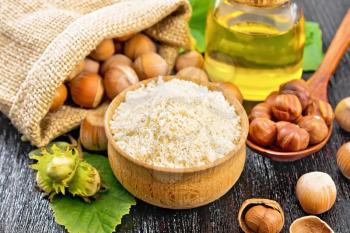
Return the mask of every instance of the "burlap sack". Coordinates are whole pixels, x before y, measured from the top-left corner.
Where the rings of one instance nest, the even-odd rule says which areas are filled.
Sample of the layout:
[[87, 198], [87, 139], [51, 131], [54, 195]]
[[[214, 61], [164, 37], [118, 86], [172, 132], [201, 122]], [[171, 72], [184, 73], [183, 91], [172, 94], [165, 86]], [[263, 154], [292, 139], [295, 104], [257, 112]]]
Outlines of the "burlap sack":
[[58, 136], [78, 126], [88, 111], [77, 107], [65, 106], [53, 113], [48, 112], [53, 97], [56, 89], [66, 78], [76, 64], [90, 53], [103, 39], [116, 37], [144, 30], [148, 35], [161, 42], [160, 51], [161, 55], [172, 65], [179, 47], [189, 45], [187, 23], [190, 13], [190, 6], [186, 0], [48, 0], [1, 0], [0, 7], [0, 110], [10, 118], [15, 127], [31, 141], [34, 145], [41, 146], [45, 145]]

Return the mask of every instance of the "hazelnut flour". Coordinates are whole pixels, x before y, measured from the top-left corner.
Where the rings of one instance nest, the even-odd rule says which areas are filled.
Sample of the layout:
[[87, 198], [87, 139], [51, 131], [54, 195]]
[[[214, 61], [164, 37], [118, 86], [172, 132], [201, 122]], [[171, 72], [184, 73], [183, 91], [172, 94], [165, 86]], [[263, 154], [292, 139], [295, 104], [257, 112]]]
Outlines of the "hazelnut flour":
[[208, 90], [208, 88], [189, 81], [175, 79], [165, 82], [160, 78], [134, 91], [129, 91], [126, 95], [125, 101], [117, 108], [110, 123], [113, 138], [121, 149], [131, 156], [154, 166], [176, 168], [188, 168], [207, 164], [223, 157], [235, 148], [241, 134], [240, 119], [234, 109], [224, 97], [221, 92]]

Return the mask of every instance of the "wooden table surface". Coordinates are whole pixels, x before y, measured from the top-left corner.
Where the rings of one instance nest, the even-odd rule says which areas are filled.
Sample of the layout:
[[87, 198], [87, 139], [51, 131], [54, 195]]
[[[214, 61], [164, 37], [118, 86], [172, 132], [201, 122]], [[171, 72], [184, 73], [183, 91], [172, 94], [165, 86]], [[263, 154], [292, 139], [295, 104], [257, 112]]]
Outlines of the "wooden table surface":
[[[269, 198], [278, 201], [284, 209], [286, 221], [283, 232], [288, 232], [289, 226], [294, 219], [305, 215], [298, 203], [294, 192], [294, 188], [297, 180], [302, 174], [313, 171], [322, 171], [330, 174], [336, 184], [338, 193], [335, 205], [330, 211], [319, 216], [324, 220], [337, 232], [346, 233], [350, 232], [350, 182], [341, 175], [336, 165], [335, 154], [340, 145], [350, 140], [350, 134], [343, 131], [335, 124], [332, 138], [323, 150], [305, 159], [291, 163], [282, 163], [274, 162], [248, 150], [246, 165], [243, 173], [237, 184], [222, 198], [206, 206], [190, 210], [168, 210], [155, 207], [139, 201], [131, 210], [130, 214], [123, 217], [122, 224], [117, 227], [116, 232], [178, 232], [241, 232], [238, 226], [237, 217], [238, 210], [242, 202], [246, 199], [254, 197]], [[41, 194], [35, 190], [34, 173], [27, 167], [30, 162], [27, 155], [29, 151], [33, 149], [29, 144], [21, 142], [19, 134], [6, 117], [0, 114], [0, 233], [49, 232], [65, 232], [64, 228], [56, 224], [48, 205], [48, 201], [42, 198]], [[319, 22], [323, 31], [324, 50], [327, 48], [333, 36], [345, 13], [350, 6], [350, 0], [304, 0], [305, 15], [307, 19]], [[342, 61], [329, 86], [329, 99], [333, 107], [344, 97], [350, 96], [350, 49]]]

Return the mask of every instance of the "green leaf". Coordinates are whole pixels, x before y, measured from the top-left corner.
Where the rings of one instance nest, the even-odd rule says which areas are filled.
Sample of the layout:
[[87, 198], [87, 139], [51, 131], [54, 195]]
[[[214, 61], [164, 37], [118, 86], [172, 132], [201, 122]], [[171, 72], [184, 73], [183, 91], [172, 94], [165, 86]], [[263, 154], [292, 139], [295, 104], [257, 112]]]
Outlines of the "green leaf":
[[54, 198], [50, 206], [54, 213], [55, 219], [58, 224], [64, 225], [68, 232], [73, 233], [93, 233], [97, 232], [102, 233], [110, 233], [114, 231], [116, 226], [121, 223], [121, 220], [123, 216], [129, 213], [131, 206], [136, 204], [134, 199], [122, 186], [115, 178], [108, 162], [108, 159], [102, 156], [84, 153], [84, 159], [99, 171], [103, 184], [107, 187], [107, 191], [101, 193], [98, 199], [88, 203], [77, 197], [67, 196], [58, 196]]
[[206, 21], [207, 15], [213, 1], [211, 0], [190, 0], [191, 5], [193, 10], [191, 19], [190, 20], [189, 24], [191, 31], [192, 35], [194, 38], [196, 42], [195, 44], [195, 48], [201, 53], [205, 52], [205, 35]]
[[322, 40], [322, 32], [320, 28], [318, 23], [312, 22], [306, 22], [305, 27], [305, 36], [306, 38], [304, 52], [304, 62], [303, 67], [304, 71], [312, 71], [316, 70], [319, 66], [323, 59]]

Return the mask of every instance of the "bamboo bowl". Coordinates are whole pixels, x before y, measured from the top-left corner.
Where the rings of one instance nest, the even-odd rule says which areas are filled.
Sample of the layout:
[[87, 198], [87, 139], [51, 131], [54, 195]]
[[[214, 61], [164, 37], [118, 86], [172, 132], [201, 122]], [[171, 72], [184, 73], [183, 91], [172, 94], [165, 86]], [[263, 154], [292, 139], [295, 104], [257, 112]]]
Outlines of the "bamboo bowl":
[[[185, 209], [197, 207], [205, 205], [219, 198], [232, 188], [240, 176], [244, 167], [246, 155], [246, 146], [245, 144], [248, 132], [248, 119], [244, 109], [240, 103], [233, 97], [225, 96], [227, 100], [236, 110], [241, 120], [242, 133], [236, 148], [224, 157], [215, 161], [211, 164], [196, 167], [186, 168], [170, 168], [153, 166], [132, 157], [123, 151], [112, 138], [110, 127], [110, 122], [116, 109], [124, 100], [127, 92], [137, 89], [144, 84], [156, 79], [149, 79], [136, 84], [128, 88], [114, 99], [109, 106], [105, 116], [105, 129], [108, 140], [108, 156], [110, 164], [114, 174], [119, 181], [131, 194], [147, 203], [164, 208], [179, 209]], [[201, 84], [206, 86], [211, 90], [221, 90], [217, 87], [207, 82]], [[169, 81], [175, 77], [166, 76], [162, 80]], [[192, 80], [188, 80], [200, 84], [197, 80]]]

